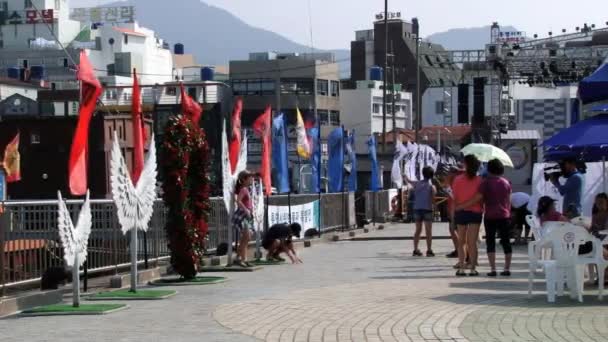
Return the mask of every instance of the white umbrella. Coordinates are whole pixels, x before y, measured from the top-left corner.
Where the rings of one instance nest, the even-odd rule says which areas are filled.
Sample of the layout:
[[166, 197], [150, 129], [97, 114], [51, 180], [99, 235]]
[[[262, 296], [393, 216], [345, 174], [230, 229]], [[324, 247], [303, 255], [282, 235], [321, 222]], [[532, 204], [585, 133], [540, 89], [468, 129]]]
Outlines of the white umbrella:
[[514, 166], [512, 160], [505, 151], [493, 145], [485, 144], [470, 144], [466, 146], [460, 151], [465, 155], [474, 155], [482, 162], [487, 162], [491, 160], [496, 159], [500, 160], [505, 166], [512, 167]]

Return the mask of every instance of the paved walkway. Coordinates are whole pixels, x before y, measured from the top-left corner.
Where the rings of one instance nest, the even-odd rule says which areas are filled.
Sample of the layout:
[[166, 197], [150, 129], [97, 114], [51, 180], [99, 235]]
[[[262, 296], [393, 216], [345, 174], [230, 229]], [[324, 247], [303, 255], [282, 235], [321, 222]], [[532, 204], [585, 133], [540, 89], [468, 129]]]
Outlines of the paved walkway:
[[[19, 318], [0, 320], [0, 341], [236, 341], [537, 341], [608, 341], [608, 309], [594, 296], [594, 289], [588, 289], [584, 304], [578, 304], [567, 297], [559, 298], [557, 304], [547, 305], [541, 281], [536, 284], [537, 294], [531, 299], [527, 299], [527, 260], [524, 249], [518, 249], [514, 259], [514, 277], [491, 279], [484, 277], [455, 278], [451, 266], [453, 261], [442, 256], [450, 250], [450, 240], [438, 240], [434, 247], [437, 258], [411, 258], [411, 241], [389, 241], [341, 242], [330, 244], [317, 244], [301, 253], [306, 264], [269, 267], [251, 274], [229, 274], [230, 281], [220, 285], [178, 288], [179, 295], [166, 301], [132, 302], [129, 310], [107, 316], [89, 317]], [[411, 225], [391, 226], [380, 234], [411, 234]], [[481, 258], [483, 272], [486, 260]]]

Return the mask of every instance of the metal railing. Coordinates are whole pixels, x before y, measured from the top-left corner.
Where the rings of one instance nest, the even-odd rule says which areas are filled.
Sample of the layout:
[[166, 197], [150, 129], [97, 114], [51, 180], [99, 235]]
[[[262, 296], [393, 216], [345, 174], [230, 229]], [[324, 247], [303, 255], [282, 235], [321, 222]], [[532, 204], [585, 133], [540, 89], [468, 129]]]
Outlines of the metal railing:
[[[0, 218], [0, 287], [10, 287], [38, 280], [46, 270], [52, 267], [62, 267], [64, 263], [62, 250], [57, 227], [57, 201], [4, 202], [4, 213]], [[88, 246], [87, 271], [91, 273], [116, 270], [130, 261], [129, 246], [130, 234], [124, 235], [120, 229], [113, 200], [91, 200], [93, 224]], [[321, 194], [321, 232], [355, 227], [354, 193], [349, 193]], [[169, 257], [165, 229], [167, 211], [162, 201], [157, 201], [149, 229], [145, 234], [138, 234], [139, 261], [156, 261]], [[207, 247], [208, 252], [214, 252], [218, 245], [228, 241], [229, 221], [222, 198], [213, 198], [211, 211], [209, 217], [209, 229]], [[293, 205], [308, 203], [319, 199], [317, 194], [269, 196], [269, 205], [287, 205], [289, 201]], [[83, 201], [67, 201], [67, 207], [75, 221]]]
[[387, 222], [388, 218], [392, 212], [391, 203], [391, 199], [398, 194], [396, 189], [391, 189], [387, 190], [383, 190], [376, 192], [367, 191], [365, 194], [365, 215], [367, 219], [375, 220], [375, 222]]

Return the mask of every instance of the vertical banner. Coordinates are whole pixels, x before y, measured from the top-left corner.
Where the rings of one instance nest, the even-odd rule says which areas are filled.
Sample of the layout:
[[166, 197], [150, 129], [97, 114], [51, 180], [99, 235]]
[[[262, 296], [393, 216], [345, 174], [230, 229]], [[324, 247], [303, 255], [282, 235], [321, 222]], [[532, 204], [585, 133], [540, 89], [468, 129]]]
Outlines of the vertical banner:
[[288, 148], [285, 125], [284, 114], [281, 114], [273, 120], [272, 131], [272, 147], [273, 151], [272, 158], [272, 165], [275, 171], [277, 184], [276, 185], [278, 193], [289, 193], [290, 191], [289, 173], [288, 162]]
[[375, 136], [371, 135], [367, 142], [369, 151], [369, 155], [371, 162], [371, 174], [370, 191], [375, 192], [379, 191], [381, 189], [380, 182], [378, 164], [377, 156], [376, 141]]
[[291, 216], [291, 222], [298, 223], [303, 227], [299, 238], [304, 238], [305, 232], [310, 229], [318, 229], [319, 215], [319, 201], [317, 200], [312, 202], [300, 205], [291, 205], [291, 214], [288, 206], [268, 206], [269, 222], [270, 226], [277, 224], [284, 224], [290, 222], [290, 214]]
[[328, 137], [328, 145], [329, 153], [328, 168], [329, 188], [329, 192], [339, 192], [343, 191], [343, 178], [344, 174], [343, 170], [344, 162], [344, 132], [342, 126], [333, 130]]
[[6, 191], [6, 175], [2, 167], [0, 167], [0, 201], [6, 201], [7, 196]]
[[309, 136], [311, 137], [312, 153], [311, 163], [312, 175], [312, 193], [321, 193], [321, 152], [320, 135], [320, 131], [318, 127], [314, 127], [309, 130]]
[[358, 190], [357, 177], [357, 160], [355, 148], [355, 130], [353, 129], [349, 134], [347, 139], [346, 148], [346, 152], [350, 161], [350, 172], [348, 180], [348, 191], [352, 192], [356, 192]]

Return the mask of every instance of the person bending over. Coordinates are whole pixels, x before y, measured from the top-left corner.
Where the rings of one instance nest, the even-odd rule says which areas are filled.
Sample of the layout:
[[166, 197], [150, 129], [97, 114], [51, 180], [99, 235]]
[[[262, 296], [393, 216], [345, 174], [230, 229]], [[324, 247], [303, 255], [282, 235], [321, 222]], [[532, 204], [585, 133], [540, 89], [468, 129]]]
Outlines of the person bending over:
[[269, 229], [265, 234], [261, 245], [267, 250], [267, 261], [285, 261], [280, 256], [281, 253], [285, 253], [290, 259], [292, 263], [302, 263], [302, 260], [297, 255], [292, 241], [292, 237], [299, 237], [302, 228], [300, 224], [296, 223], [289, 224], [276, 224], [269, 228]]

